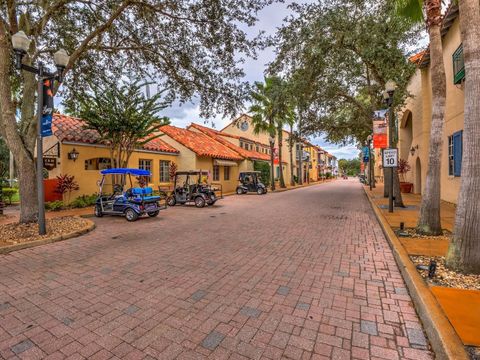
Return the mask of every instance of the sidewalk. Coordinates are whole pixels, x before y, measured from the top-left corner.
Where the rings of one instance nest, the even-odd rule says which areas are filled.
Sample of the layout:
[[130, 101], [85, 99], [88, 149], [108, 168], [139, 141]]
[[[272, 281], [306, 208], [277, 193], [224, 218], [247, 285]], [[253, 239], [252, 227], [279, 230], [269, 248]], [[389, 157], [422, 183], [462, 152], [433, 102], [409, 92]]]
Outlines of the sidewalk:
[[[448, 237], [439, 238], [407, 237], [399, 237], [394, 231], [400, 227], [400, 222], [404, 223], [405, 228], [414, 228], [417, 224], [420, 211], [421, 195], [413, 194], [402, 194], [405, 208], [395, 208], [393, 213], [388, 213], [388, 198], [383, 197], [383, 183], [371, 191], [367, 185], [363, 187], [371, 203], [396, 255], [396, 259], [403, 270], [403, 274], [416, 305], [417, 310], [425, 326], [434, 349], [441, 347], [447, 353], [451, 351], [459, 351], [457, 342], [449, 334], [452, 326], [464, 346], [480, 347], [480, 312], [471, 310], [480, 308], [480, 290], [465, 290], [453, 287], [435, 286], [424, 281], [418, 273], [410, 257], [418, 255], [444, 257], [448, 250], [449, 241]], [[455, 205], [445, 202], [441, 202], [441, 221], [443, 229], [452, 232], [455, 215]], [[470, 352], [479, 353], [479, 349], [471, 348]]]
[[[388, 198], [383, 198], [383, 184], [378, 184], [371, 192], [368, 186], [365, 186], [365, 190], [370, 196], [374, 202], [380, 209], [390, 225], [394, 228], [400, 228], [400, 222], [404, 222], [405, 226], [411, 228], [416, 227], [418, 220], [420, 211], [421, 195], [417, 194], [402, 194], [403, 201], [407, 208], [395, 208], [393, 213], [388, 213]], [[452, 232], [455, 215], [455, 205], [453, 204], [442, 201], [441, 206], [441, 216], [442, 228]]]

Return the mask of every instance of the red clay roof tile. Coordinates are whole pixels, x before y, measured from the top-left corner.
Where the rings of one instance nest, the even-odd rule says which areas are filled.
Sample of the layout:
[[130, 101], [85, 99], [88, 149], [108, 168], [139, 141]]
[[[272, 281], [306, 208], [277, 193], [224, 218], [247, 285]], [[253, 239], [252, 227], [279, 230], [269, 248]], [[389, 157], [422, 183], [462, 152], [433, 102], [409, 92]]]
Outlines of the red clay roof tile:
[[161, 131], [173, 139], [196, 153], [197, 155], [221, 159], [232, 160], [243, 160], [243, 157], [238, 153], [211, 137], [203, 133], [196, 132], [168, 125], [160, 128]]
[[[53, 114], [52, 129], [54, 135], [58, 138], [60, 142], [66, 141], [92, 144], [100, 142], [100, 137], [97, 131], [95, 130], [85, 128], [85, 122], [81, 119], [60, 114]], [[144, 150], [159, 152], [179, 153], [179, 151], [159, 138], [155, 138], [142, 146]]]
[[197, 124], [193, 123], [188, 127], [192, 127], [198, 130], [233, 150], [238, 153], [245, 158], [263, 160], [270, 160], [270, 156], [267, 154], [254, 151], [247, 150], [238, 146], [223, 138], [223, 136], [230, 137], [238, 139], [241, 139], [241, 137], [234, 136], [220, 132], [216, 130], [199, 125]]

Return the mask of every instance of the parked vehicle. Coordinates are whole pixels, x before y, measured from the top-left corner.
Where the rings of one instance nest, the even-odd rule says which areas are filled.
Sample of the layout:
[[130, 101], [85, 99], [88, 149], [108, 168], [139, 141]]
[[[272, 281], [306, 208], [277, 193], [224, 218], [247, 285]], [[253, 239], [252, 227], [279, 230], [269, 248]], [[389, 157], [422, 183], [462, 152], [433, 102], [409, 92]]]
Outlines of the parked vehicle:
[[[202, 208], [207, 205], [214, 205], [218, 199], [223, 197], [221, 186], [219, 183], [217, 189], [215, 189], [210, 185], [203, 181], [208, 175], [208, 171], [178, 171], [174, 177], [174, 185], [172, 193], [167, 199], [167, 204], [170, 206], [174, 206], [177, 204], [181, 204], [194, 203], [197, 208]], [[220, 192], [219, 197], [215, 192]]]
[[358, 177], [359, 177], [359, 181], [363, 184], [366, 184], [367, 180], [365, 175], [361, 174], [359, 174]]
[[258, 195], [262, 195], [267, 193], [267, 189], [265, 185], [261, 181], [260, 177], [261, 171], [250, 171], [248, 172], [240, 172], [239, 177], [239, 184], [236, 189], [236, 193], [240, 195], [245, 194], [249, 192], [254, 192], [258, 194]]
[[[95, 207], [95, 216], [100, 217], [104, 215], [116, 215], [125, 216], [127, 221], [136, 221], [140, 216], [147, 215], [150, 217], [156, 217], [161, 209], [166, 207], [160, 205], [161, 196], [153, 196], [153, 190], [149, 187], [133, 187], [132, 176], [139, 177], [151, 175], [149, 171], [139, 169], [119, 168], [107, 169], [101, 171], [102, 178], [99, 182], [99, 195]], [[111, 192], [108, 192], [108, 186], [107, 181], [110, 177], [113, 180], [111, 184]], [[127, 177], [128, 176], [130, 187], [124, 191]]]

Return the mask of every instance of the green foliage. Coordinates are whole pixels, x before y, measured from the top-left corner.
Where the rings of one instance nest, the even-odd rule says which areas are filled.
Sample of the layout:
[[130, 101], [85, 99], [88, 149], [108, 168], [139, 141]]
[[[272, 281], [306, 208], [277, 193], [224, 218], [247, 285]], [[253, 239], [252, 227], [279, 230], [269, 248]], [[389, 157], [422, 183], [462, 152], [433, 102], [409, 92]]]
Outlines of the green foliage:
[[3, 188], [2, 190], [4, 199], [6, 199], [8, 204], [11, 205], [14, 199], [18, 194], [18, 190], [14, 188]]
[[268, 187], [270, 184], [270, 166], [267, 162], [259, 161], [255, 161], [254, 164], [254, 169], [255, 171], [259, 171], [261, 172], [260, 177], [261, 181], [264, 185]]
[[114, 165], [120, 167], [125, 167], [131, 154], [135, 149], [159, 137], [158, 128], [169, 123], [167, 118], [159, 116], [159, 112], [171, 104], [171, 99], [165, 98], [163, 92], [158, 92], [149, 98], [142, 92], [146, 84], [138, 81], [133, 83], [112, 81], [105, 79], [101, 85], [93, 84], [90, 92], [79, 97], [79, 110], [77, 115], [86, 121], [86, 129], [96, 130], [101, 136], [102, 141], [110, 146], [113, 154]]
[[384, 107], [382, 95], [385, 84], [389, 79], [395, 80], [398, 85], [394, 101], [395, 106], [401, 105], [407, 95], [407, 83], [416, 68], [407, 61], [407, 49], [419, 36], [412, 30], [411, 23], [397, 13], [394, 4], [385, 1], [379, 2], [368, 0], [333, 0], [328, 2], [292, 6], [299, 16], [290, 18], [287, 24], [279, 30], [276, 40], [277, 44], [277, 58], [271, 65], [271, 71], [285, 73], [288, 79], [304, 124], [301, 129], [303, 135], [325, 133], [327, 141], [335, 143], [364, 142], [372, 129], [372, 112]]
[[353, 159], [349, 160], [345, 159], [340, 159], [338, 162], [339, 169], [340, 169], [342, 173], [346, 174], [349, 176], [355, 176], [360, 173], [360, 168], [361, 164], [359, 159]]
[[331, 179], [333, 176], [331, 172], [327, 172], [325, 175], [326, 179]]
[[62, 195], [62, 199], [65, 194], [67, 194], [68, 195], [67, 202], [68, 203], [70, 199], [71, 192], [79, 190], [79, 186], [75, 179], [76, 178], [72, 175], [65, 174], [61, 174], [56, 177], [57, 181], [57, 185], [54, 191], [57, 193]]
[[9, 174], [8, 175], [9, 169], [9, 151], [4, 140], [0, 137], [0, 179], [3, 179], [8, 178]]
[[63, 201], [59, 200], [55, 200], [57, 201], [47, 202], [45, 204], [45, 208], [46, 210], [57, 211], [61, 210], [64, 208], [64, 204]]
[[82, 208], [91, 206], [95, 205], [98, 196], [97, 194], [94, 194], [90, 195], [83, 195], [78, 197], [72, 201], [69, 205], [70, 207], [75, 208]]
[[395, 5], [398, 13], [402, 16], [410, 20], [415, 23], [423, 22], [424, 18], [423, 13], [423, 6], [424, 0], [395, 0]]

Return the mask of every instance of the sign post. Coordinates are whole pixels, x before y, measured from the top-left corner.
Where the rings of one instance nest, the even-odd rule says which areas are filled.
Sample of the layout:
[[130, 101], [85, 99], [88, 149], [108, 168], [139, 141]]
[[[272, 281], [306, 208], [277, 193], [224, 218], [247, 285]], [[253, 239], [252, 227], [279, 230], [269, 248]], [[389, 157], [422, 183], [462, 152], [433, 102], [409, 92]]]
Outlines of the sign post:
[[389, 149], [384, 149], [383, 154], [383, 167], [385, 167], [394, 168], [398, 166], [398, 150], [395, 148], [391, 148]]

